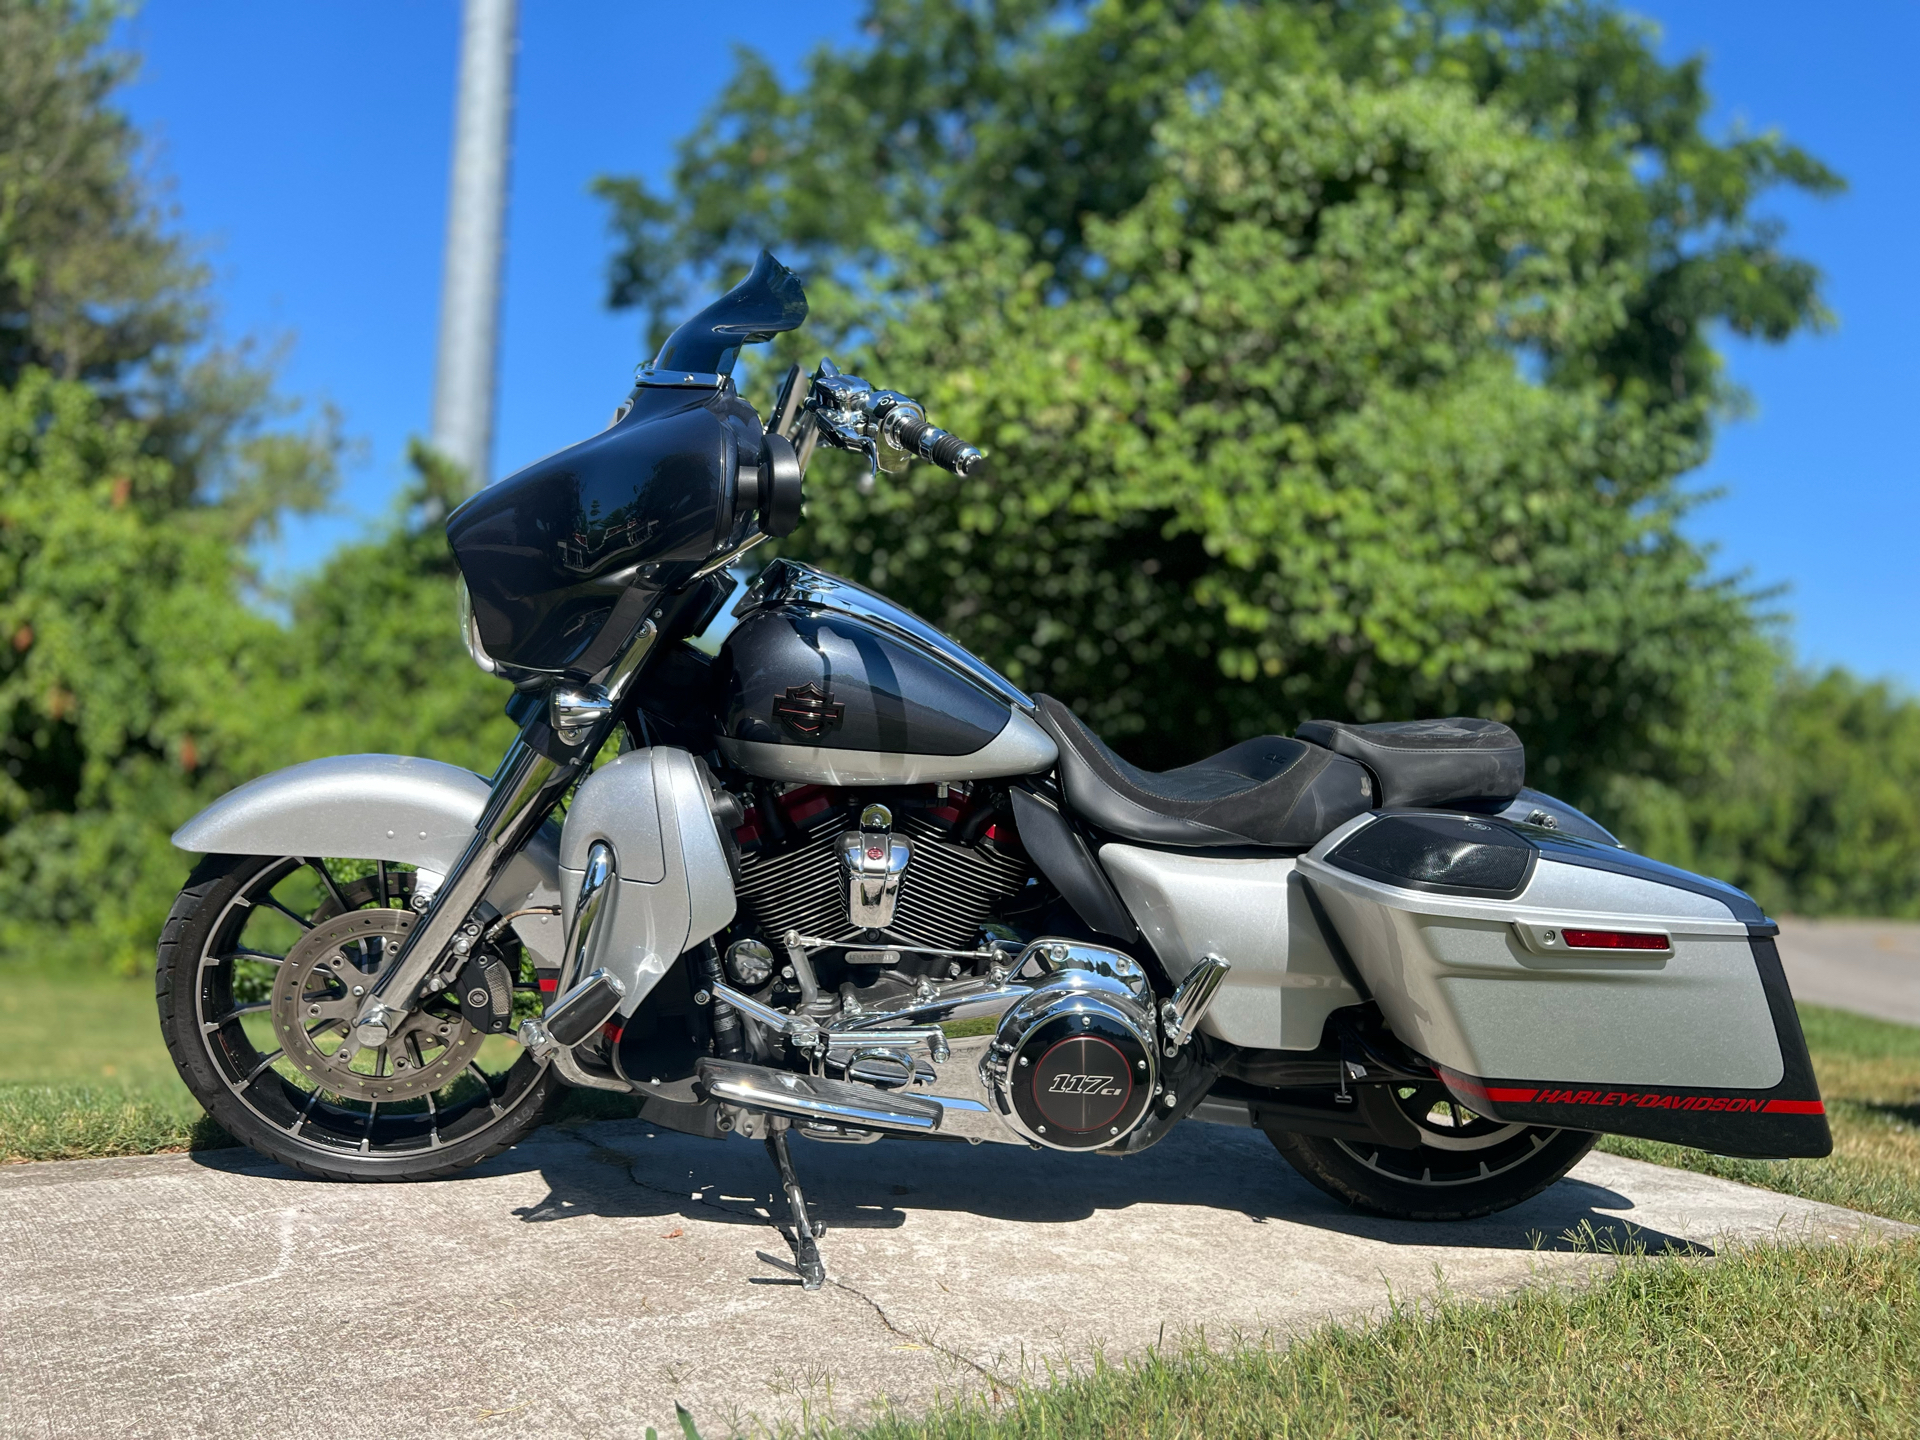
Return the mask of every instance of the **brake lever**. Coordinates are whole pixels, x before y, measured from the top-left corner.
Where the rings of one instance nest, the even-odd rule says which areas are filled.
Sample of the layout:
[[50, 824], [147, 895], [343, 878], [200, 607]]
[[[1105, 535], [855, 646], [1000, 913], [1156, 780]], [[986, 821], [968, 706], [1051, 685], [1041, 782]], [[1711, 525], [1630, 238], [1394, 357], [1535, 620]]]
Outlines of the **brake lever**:
[[844, 374], [824, 357], [809, 390], [803, 409], [814, 418], [821, 439], [838, 448], [866, 455], [870, 471], [860, 487], [867, 494], [881, 470], [897, 468], [882, 463], [881, 447], [899, 455], [903, 463], [919, 457], [961, 476], [973, 474], [985, 457], [981, 451], [929, 422], [921, 403], [899, 391], [877, 390], [866, 380]]
[[841, 373], [830, 359], [823, 358], [812, 382], [803, 407], [814, 419], [820, 439], [832, 447], [865, 455], [869, 465], [868, 486], [880, 469], [877, 425], [872, 416], [873, 387], [863, 379]]

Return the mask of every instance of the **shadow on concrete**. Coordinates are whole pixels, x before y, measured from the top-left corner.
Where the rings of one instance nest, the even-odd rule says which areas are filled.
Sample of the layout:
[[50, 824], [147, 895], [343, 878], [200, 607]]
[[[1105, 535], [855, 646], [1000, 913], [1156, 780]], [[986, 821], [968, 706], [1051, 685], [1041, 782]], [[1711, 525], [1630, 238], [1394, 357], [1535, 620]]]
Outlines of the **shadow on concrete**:
[[[1713, 1254], [1703, 1243], [1631, 1223], [1632, 1200], [1616, 1191], [1576, 1179], [1562, 1180], [1541, 1195], [1497, 1215], [1464, 1222], [1407, 1222], [1356, 1214], [1300, 1179], [1257, 1133], [1194, 1124], [1184, 1127], [1152, 1150], [1126, 1159], [890, 1139], [870, 1146], [796, 1143], [794, 1158], [816, 1219], [830, 1230], [898, 1230], [918, 1211], [963, 1212], [993, 1221], [1040, 1225], [1069, 1224], [1136, 1205], [1193, 1206], [1219, 1211], [1223, 1241], [1236, 1227], [1283, 1222], [1392, 1245], [1476, 1249]], [[763, 1227], [786, 1218], [784, 1202], [775, 1198], [773, 1167], [759, 1142], [702, 1140], [631, 1121], [549, 1132], [472, 1172], [537, 1169], [550, 1191], [543, 1201], [513, 1212], [526, 1223], [553, 1223], [584, 1215], [665, 1220], [673, 1217]]]

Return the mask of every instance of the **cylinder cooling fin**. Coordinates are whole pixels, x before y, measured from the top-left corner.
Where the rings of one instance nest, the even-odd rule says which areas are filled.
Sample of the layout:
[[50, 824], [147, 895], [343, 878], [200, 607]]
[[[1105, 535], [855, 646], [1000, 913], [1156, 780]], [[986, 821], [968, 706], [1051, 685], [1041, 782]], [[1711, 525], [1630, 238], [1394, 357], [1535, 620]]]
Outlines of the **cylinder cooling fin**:
[[934, 788], [873, 792], [804, 785], [780, 796], [761, 798], [736, 834], [742, 852], [737, 890], [744, 928], [776, 939], [790, 929], [838, 940], [877, 934], [850, 914], [845, 848], [848, 836], [860, 834], [862, 812], [884, 796], [892, 834], [910, 842], [912, 859], [904, 868], [883, 933], [894, 942], [950, 948], [971, 947], [995, 905], [1018, 893], [1032, 871], [1024, 855], [1007, 844], [1005, 831], [993, 825], [976, 825], [977, 834], [968, 835], [966, 822], [977, 817], [978, 797], [935, 798]]

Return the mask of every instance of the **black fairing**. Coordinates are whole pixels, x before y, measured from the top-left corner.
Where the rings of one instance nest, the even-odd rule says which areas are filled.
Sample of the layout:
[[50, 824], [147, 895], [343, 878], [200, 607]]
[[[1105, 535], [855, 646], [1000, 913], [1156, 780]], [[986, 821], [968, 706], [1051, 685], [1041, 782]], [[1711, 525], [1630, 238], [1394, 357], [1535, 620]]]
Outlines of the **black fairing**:
[[757, 414], [726, 385], [717, 390], [638, 387], [627, 411], [610, 429], [533, 464], [472, 497], [448, 518], [447, 537], [470, 592], [481, 641], [492, 659], [517, 670], [558, 674], [573, 668], [593, 670], [589, 649], [623, 596], [625, 613], [637, 622], [648, 596], [684, 583], [698, 564], [746, 532], [752, 510], [735, 506], [738, 473], [758, 466], [763, 432]]
[[723, 645], [715, 673], [725, 734], [733, 739], [787, 745], [925, 755], [969, 755], [989, 743], [1009, 722], [1009, 707], [926, 652], [856, 617], [789, 606], [760, 609], [742, 620]]

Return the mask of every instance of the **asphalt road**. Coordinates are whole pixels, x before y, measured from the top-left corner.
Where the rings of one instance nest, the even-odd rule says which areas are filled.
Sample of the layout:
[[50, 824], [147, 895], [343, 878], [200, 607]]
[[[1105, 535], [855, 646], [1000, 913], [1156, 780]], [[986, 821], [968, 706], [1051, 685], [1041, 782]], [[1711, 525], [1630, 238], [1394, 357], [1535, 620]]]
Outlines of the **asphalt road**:
[[1489, 1294], [1602, 1263], [1567, 1236], [1707, 1250], [1738, 1237], [1832, 1238], [1886, 1225], [1840, 1210], [1690, 1174], [1597, 1155], [1537, 1200], [1488, 1220], [1441, 1227], [1356, 1218], [1295, 1178], [1257, 1133], [1190, 1124], [1148, 1154], [1128, 1160], [890, 1141], [867, 1148], [798, 1143], [795, 1155], [825, 1223], [830, 1286], [809, 1296], [754, 1254], [785, 1249], [767, 1219], [772, 1167], [757, 1144], [701, 1141], [623, 1122], [552, 1131], [456, 1180], [405, 1187], [308, 1182], [242, 1151], [10, 1167], [0, 1171], [0, 1436], [103, 1437], [640, 1436], [648, 1423], [671, 1435], [674, 1400], [689, 1404], [709, 1439], [773, 1423], [923, 1405], [940, 1393], [987, 1390], [1103, 1349], [1118, 1357], [1202, 1331], [1208, 1341], [1291, 1332], [1435, 1290], [1437, 1269], [1456, 1293]]
[[1795, 998], [1920, 1027], [1920, 923], [1903, 921], [1783, 919], [1778, 947]]

